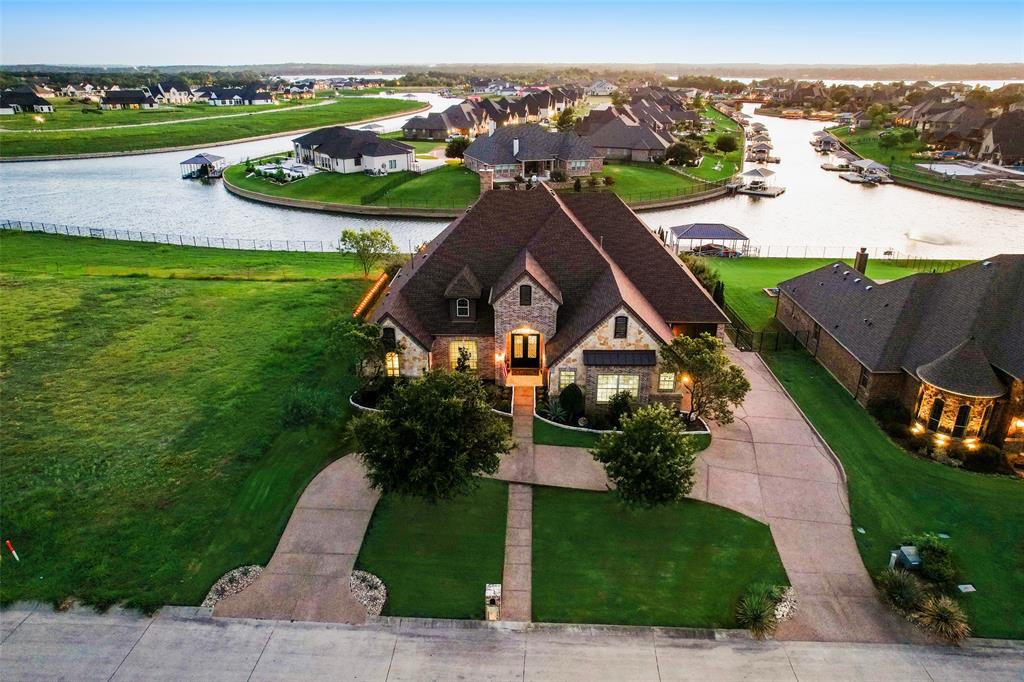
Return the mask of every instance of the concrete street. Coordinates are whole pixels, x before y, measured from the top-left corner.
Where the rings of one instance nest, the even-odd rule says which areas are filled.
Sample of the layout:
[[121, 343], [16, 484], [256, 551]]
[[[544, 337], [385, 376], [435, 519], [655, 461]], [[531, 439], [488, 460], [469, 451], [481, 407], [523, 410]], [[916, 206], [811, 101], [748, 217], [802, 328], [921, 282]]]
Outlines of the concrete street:
[[648, 628], [525, 625], [391, 619], [360, 626], [319, 623], [211, 618], [204, 609], [167, 607], [155, 619], [116, 609], [102, 616], [82, 607], [56, 614], [48, 606], [16, 605], [0, 612], [0, 677], [6, 682], [29, 680], [316, 680], [420, 680], [443, 679], [504, 680], [741, 680], [896, 680], [903, 681], [1024, 680], [1024, 644], [979, 641], [962, 648], [911, 645], [754, 641], [734, 633]]

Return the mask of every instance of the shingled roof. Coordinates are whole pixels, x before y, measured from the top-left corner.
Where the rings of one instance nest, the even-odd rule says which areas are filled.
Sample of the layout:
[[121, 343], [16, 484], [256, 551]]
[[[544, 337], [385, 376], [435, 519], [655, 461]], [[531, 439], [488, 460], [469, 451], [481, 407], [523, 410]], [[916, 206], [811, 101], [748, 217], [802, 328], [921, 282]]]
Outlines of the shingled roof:
[[[527, 161], [559, 159], [560, 160], [583, 160], [601, 157], [591, 144], [573, 132], [552, 133], [535, 123], [500, 127], [491, 134], [477, 137], [465, 151], [464, 155], [489, 165], [512, 164]], [[518, 140], [518, 151], [515, 150], [515, 140]]]
[[[902, 370], [951, 392], [977, 396], [993, 389], [989, 376], [994, 368], [1016, 379], [1024, 379], [1024, 260], [1024, 255], [1001, 255], [941, 274], [916, 274], [880, 285], [839, 261], [779, 284], [780, 289], [872, 372], [894, 372]], [[987, 364], [988, 373], [976, 369]]]
[[484, 290], [506, 288], [524, 271], [561, 302], [557, 315], [557, 333], [546, 343], [549, 364], [576, 345], [599, 323], [620, 307], [626, 306], [657, 339], [670, 340], [672, 323], [727, 323], [727, 319], [692, 275], [635, 214], [611, 192], [557, 195], [543, 186], [526, 192], [491, 191], [484, 194], [465, 214], [450, 225], [397, 274], [371, 318], [376, 321], [389, 317], [427, 349], [436, 336], [455, 334], [488, 336], [494, 333], [493, 308], [479, 304], [475, 321], [452, 321], [444, 292], [468, 267]]
[[376, 134], [370, 131], [355, 130], [341, 126], [334, 126], [319, 129], [294, 139], [293, 143], [312, 149], [331, 158], [356, 158], [363, 155], [374, 157], [388, 155], [399, 155], [413, 153], [414, 147], [395, 141], [382, 139]]

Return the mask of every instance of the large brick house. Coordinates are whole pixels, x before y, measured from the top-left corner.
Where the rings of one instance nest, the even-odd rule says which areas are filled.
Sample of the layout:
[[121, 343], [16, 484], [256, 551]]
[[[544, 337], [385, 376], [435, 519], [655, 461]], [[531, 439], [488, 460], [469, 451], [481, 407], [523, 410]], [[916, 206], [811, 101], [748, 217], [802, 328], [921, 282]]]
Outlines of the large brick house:
[[917, 274], [880, 285], [840, 261], [781, 283], [775, 318], [805, 343], [807, 348], [862, 405], [879, 400], [897, 400], [910, 412], [917, 429], [936, 433], [939, 439], [983, 439], [1018, 454], [1024, 450], [1024, 255], [1001, 255], [941, 274]]
[[556, 194], [543, 184], [529, 191], [489, 191], [399, 271], [369, 318], [383, 326], [386, 340], [395, 342], [400, 351], [389, 356], [388, 373], [415, 376], [430, 368], [453, 368], [464, 348], [481, 378], [508, 385], [546, 385], [553, 395], [572, 382], [582, 387], [589, 407], [599, 409], [617, 392], [628, 391], [642, 403], [652, 399], [678, 404], [683, 394], [679, 377], [659, 373], [657, 350], [677, 334], [719, 333], [727, 318], [683, 265], [618, 197], [610, 193]]
[[488, 135], [483, 135], [475, 139], [464, 152], [465, 167], [476, 172], [491, 171], [495, 181], [510, 180], [517, 176], [547, 178], [553, 170], [561, 170], [568, 176], [586, 176], [600, 171], [603, 167], [603, 156], [588, 142], [574, 132], [551, 132], [536, 123], [501, 127]]

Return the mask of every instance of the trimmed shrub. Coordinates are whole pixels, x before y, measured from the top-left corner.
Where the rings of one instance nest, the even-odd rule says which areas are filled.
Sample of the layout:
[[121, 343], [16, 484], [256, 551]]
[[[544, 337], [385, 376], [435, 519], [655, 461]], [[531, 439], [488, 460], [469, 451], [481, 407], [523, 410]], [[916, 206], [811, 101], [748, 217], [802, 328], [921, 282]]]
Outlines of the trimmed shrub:
[[886, 601], [896, 610], [904, 614], [911, 614], [919, 610], [923, 602], [925, 594], [920, 580], [905, 570], [896, 568], [889, 568], [878, 575], [876, 579]]
[[567, 176], [564, 170], [558, 169], [553, 169], [550, 174], [551, 181], [560, 183], [567, 181]]
[[603, 178], [605, 186], [610, 187], [614, 185], [616, 181], [615, 176], [607, 175]]
[[635, 406], [635, 401], [632, 395], [627, 392], [621, 392], [613, 395], [610, 400], [608, 416], [614, 428], [619, 428], [622, 418], [633, 413]]
[[944, 586], [952, 584], [956, 576], [956, 569], [951, 548], [933, 534], [927, 534], [914, 538], [921, 561], [921, 576], [928, 580]]
[[986, 443], [981, 443], [973, 450], [959, 443], [955, 449], [953, 456], [963, 461], [963, 467], [971, 471], [986, 473], [1011, 473], [1012, 469], [1007, 461], [1006, 454], [996, 446]]
[[890, 399], [882, 399], [869, 402], [867, 406], [868, 411], [875, 419], [883, 424], [896, 423], [907, 425], [911, 420], [911, 413], [898, 400]]
[[936, 634], [958, 645], [970, 637], [972, 632], [965, 615], [959, 605], [952, 599], [946, 596], [929, 597], [914, 618], [923, 628]]
[[585, 398], [581, 387], [574, 383], [562, 389], [559, 395], [558, 400], [559, 404], [566, 415], [567, 422], [575, 423], [584, 414], [585, 408]]
[[777, 625], [775, 610], [777, 599], [774, 594], [774, 588], [766, 585], [754, 585], [741, 599], [736, 610], [736, 620], [743, 627], [749, 629], [756, 638], [763, 639], [774, 630]]
[[573, 184], [573, 188], [574, 192], [582, 192], [582, 183], [580, 177], [575, 177]]

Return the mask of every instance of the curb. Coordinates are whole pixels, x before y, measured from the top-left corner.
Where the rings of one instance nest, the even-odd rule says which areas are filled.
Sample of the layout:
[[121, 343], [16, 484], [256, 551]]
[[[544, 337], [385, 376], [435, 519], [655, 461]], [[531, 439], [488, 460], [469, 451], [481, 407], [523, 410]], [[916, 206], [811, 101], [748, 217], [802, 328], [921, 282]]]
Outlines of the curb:
[[[0, 157], [0, 163], [14, 163], [27, 162], [105, 158], [164, 153], [197, 149], [206, 147], [236, 144], [275, 138], [286, 135], [310, 132], [326, 126], [315, 126], [317, 127], [281, 131], [273, 133], [229, 140], [211, 141], [203, 143], [151, 149], [79, 154], [38, 155], [30, 156]], [[407, 114], [414, 115], [430, 109], [432, 105], [427, 104], [419, 109], [354, 121], [336, 125], [353, 126], [393, 118]]]

